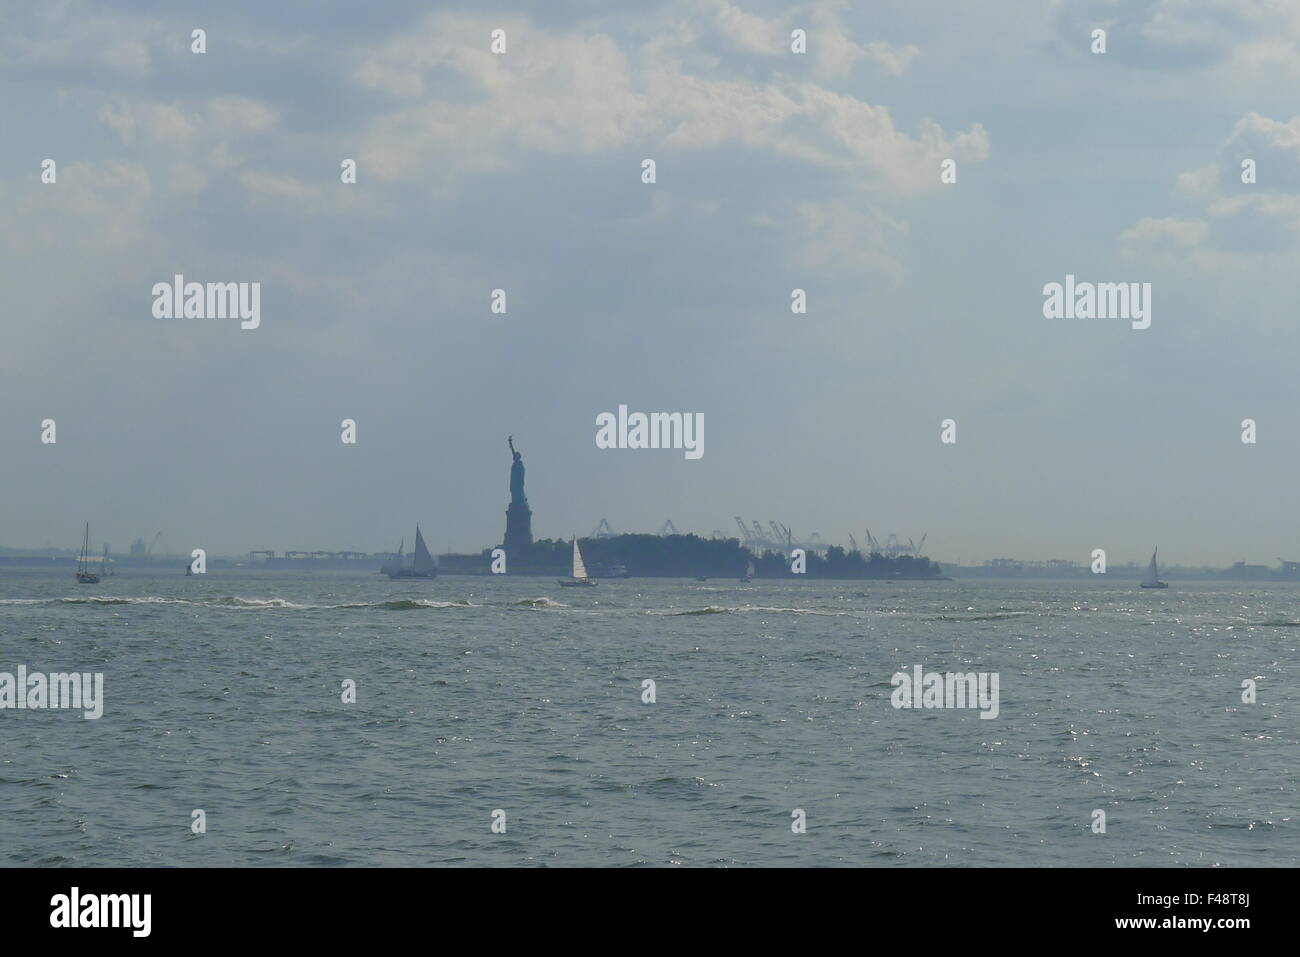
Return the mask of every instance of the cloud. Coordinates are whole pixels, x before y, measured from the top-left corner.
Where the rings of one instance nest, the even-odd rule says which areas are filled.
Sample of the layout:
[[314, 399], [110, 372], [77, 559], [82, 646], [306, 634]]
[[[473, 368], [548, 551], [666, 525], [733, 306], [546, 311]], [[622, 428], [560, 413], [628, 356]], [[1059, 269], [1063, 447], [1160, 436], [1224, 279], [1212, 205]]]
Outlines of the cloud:
[[[1300, 116], [1284, 122], [1250, 111], [1237, 122], [1213, 162], [1182, 172], [1177, 179], [1177, 192], [1198, 206], [1199, 218], [1187, 219], [1145, 217], [1119, 237], [1127, 254], [1132, 255], [1142, 249], [1201, 246], [1195, 261], [1199, 267], [1216, 264], [1237, 267], [1253, 254], [1284, 254], [1292, 258], [1300, 252]], [[1244, 182], [1245, 170], [1253, 166], [1255, 182]], [[1217, 260], [1218, 253], [1232, 254]]]
[[92, 93], [90, 98], [101, 100], [96, 116], [134, 155], [132, 159], [153, 170], [159, 196], [176, 198], [191, 197], [209, 189], [217, 176], [236, 173], [258, 154], [266, 137], [278, 128], [278, 114], [271, 106], [245, 97], [217, 96], [201, 100], [168, 103], [132, 95], [104, 97]]
[[813, 61], [815, 75], [825, 79], [847, 75], [858, 61], [865, 60], [875, 64], [891, 75], [901, 75], [921, 52], [915, 44], [897, 46], [882, 40], [874, 40], [863, 44], [853, 41], [839, 14], [850, 6], [841, 0], [822, 0], [807, 6], [806, 13], [812, 24], [809, 40], [809, 56]]
[[874, 42], [867, 45], [864, 49], [864, 53], [867, 58], [880, 65], [887, 72], [893, 75], [900, 75], [905, 72], [911, 61], [921, 53], [919, 49], [914, 43], [899, 47], [883, 42]]
[[[688, 11], [698, 16], [700, 22], [687, 18], [692, 27], [685, 30], [665, 30], [655, 45], [656, 51], [662, 51], [666, 37], [678, 40], [678, 53], [684, 58], [690, 58], [688, 47], [698, 48], [715, 39], [723, 49], [777, 63], [783, 61], [792, 69], [806, 64], [814, 76], [823, 79], [845, 76], [860, 61], [873, 63], [890, 75], [901, 75], [921, 52], [914, 43], [898, 46], [879, 39], [864, 43], [854, 41], [840, 14], [850, 6], [841, 0], [822, 0], [790, 8], [778, 17], [767, 18], [744, 11], [728, 0], [692, 0], [677, 5], [674, 12], [686, 16]], [[807, 36], [807, 52], [799, 55], [799, 63], [791, 62], [792, 30], [803, 29]]]
[[747, 52], [774, 55], [781, 53], [788, 42], [789, 30], [776, 20], [769, 20], [742, 11], [727, 0], [714, 0], [709, 5], [713, 11], [713, 25], [720, 34], [729, 39], [735, 48]]
[[[716, 65], [671, 55], [680, 39], [672, 30], [627, 50], [608, 34], [552, 33], [521, 20], [507, 22], [439, 13], [428, 16], [408, 32], [363, 51], [352, 74], [359, 87], [388, 95], [396, 104], [373, 122], [365, 144], [376, 174], [385, 181], [419, 181], [446, 190], [448, 179], [467, 172], [499, 170], [521, 158], [511, 147], [554, 154], [591, 155], [633, 147], [700, 151], [729, 145], [772, 153], [910, 191], [938, 182], [934, 170], [943, 157], [982, 161], [988, 154], [988, 135], [978, 123], [954, 135], [927, 121], [914, 136], [896, 128], [888, 107], [868, 103], [812, 82], [779, 74], [767, 79], [739, 78]], [[737, 22], [735, 40], [748, 48], [757, 48], [764, 31], [723, 4], [716, 7], [717, 16]], [[900, 69], [915, 53], [876, 46], [870, 54]], [[508, 54], [491, 55], [487, 36], [496, 25], [508, 31]]]
[[241, 97], [219, 96], [181, 106], [138, 98], [109, 100], [100, 109], [97, 118], [116, 133], [124, 144], [145, 146], [153, 150], [179, 150], [217, 145], [230, 146], [237, 138], [270, 133], [276, 125], [277, 115], [273, 108], [256, 100]]
[[810, 272], [840, 272], [848, 274], [875, 274], [897, 284], [905, 274], [902, 264], [890, 251], [890, 244], [895, 235], [907, 232], [906, 224], [873, 206], [838, 202], [829, 203], [803, 202], [795, 205], [794, 216], [800, 239], [794, 262], [801, 268]]
[[1244, 78], [1257, 78], [1271, 73], [1275, 82], [1280, 71], [1296, 76], [1300, 41], [1300, 5], [1293, 0], [1067, 0], [1056, 7], [1056, 31], [1059, 44], [1079, 56], [1089, 55], [1088, 38], [1093, 27], [1107, 30], [1107, 59], [1140, 69], [1178, 72], [1209, 71], [1236, 86]]
[[[104, 13], [96, 6], [64, 2], [50, 2], [32, 5], [12, 5], [0, 15], [0, 68], [15, 69], [29, 73], [34, 68], [56, 67], [65, 70], [73, 69], [94, 74], [116, 74], [137, 78], [149, 75], [154, 67], [153, 48], [166, 40], [167, 32], [159, 20], [118, 12]], [[187, 33], [184, 38], [176, 37], [176, 43], [189, 42]]]
[[1144, 217], [1120, 235], [1120, 241], [1129, 244], [1145, 244], [1158, 245], [1171, 244], [1175, 246], [1188, 247], [1202, 244], [1209, 235], [1209, 225], [1202, 220], [1185, 220], [1174, 218], [1160, 218]]

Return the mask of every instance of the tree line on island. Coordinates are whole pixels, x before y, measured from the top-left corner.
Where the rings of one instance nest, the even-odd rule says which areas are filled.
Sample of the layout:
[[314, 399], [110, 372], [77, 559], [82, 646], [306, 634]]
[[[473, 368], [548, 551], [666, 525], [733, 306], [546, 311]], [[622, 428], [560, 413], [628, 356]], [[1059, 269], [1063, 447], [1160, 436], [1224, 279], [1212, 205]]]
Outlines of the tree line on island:
[[[620, 566], [632, 577], [677, 577], [742, 578], [752, 561], [756, 578], [890, 579], [934, 579], [942, 577], [942, 568], [928, 558], [907, 555], [890, 557], [874, 551], [867, 554], [832, 545], [822, 554], [806, 552], [806, 574], [792, 573], [790, 555], [772, 549], [757, 555], [734, 538], [705, 538], [695, 535], [620, 534], [615, 536], [578, 538], [588, 568], [597, 575]], [[564, 574], [570, 566], [572, 547], [570, 540], [536, 540], [508, 560], [508, 571], [526, 574]], [[483, 549], [481, 562], [490, 562], [492, 549]]]

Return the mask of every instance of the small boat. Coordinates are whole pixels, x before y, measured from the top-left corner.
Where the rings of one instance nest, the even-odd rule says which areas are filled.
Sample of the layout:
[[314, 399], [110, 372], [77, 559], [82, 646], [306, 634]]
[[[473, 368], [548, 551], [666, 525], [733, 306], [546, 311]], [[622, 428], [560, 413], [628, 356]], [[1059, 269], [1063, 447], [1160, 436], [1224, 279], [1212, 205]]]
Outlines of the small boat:
[[755, 574], [755, 567], [752, 560], [747, 563], [747, 567], [745, 575], [740, 581], [747, 583], [753, 581]]
[[424, 541], [420, 528], [417, 523], [415, 546], [411, 565], [406, 565], [402, 558], [402, 545], [399, 545], [398, 555], [393, 562], [382, 566], [381, 571], [391, 579], [401, 579], [410, 578], [431, 579], [437, 576], [436, 564]]
[[85, 528], [85, 532], [83, 540], [83, 547], [79, 558], [76, 576], [77, 582], [81, 584], [96, 584], [100, 582], [99, 576], [90, 570], [89, 557], [89, 528], [87, 522]]
[[1153, 550], [1153, 554], [1150, 561], [1145, 578], [1141, 583], [1139, 587], [1146, 588], [1162, 589], [1168, 588], [1168, 584], [1158, 579], [1157, 562], [1156, 552], [1158, 550]]
[[589, 577], [575, 536], [572, 543], [572, 575], [570, 580], [559, 579], [558, 583], [565, 587], [593, 587], [598, 583], [593, 579]]
[[589, 571], [589, 577], [596, 579], [624, 579], [630, 577], [630, 573], [622, 562], [614, 562], [606, 565], [593, 566]]

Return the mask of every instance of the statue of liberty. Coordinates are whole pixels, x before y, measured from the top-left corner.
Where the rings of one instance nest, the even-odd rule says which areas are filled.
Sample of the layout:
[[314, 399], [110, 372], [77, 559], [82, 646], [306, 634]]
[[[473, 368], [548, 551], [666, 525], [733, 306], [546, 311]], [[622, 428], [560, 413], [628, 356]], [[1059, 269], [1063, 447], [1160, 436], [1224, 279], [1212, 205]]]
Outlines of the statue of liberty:
[[525, 469], [521, 455], [513, 445], [513, 436], [508, 436], [508, 444], [513, 456], [513, 463], [511, 467], [510, 480], [511, 502], [526, 505], [526, 497], [524, 489]]
[[513, 446], [513, 436], [508, 436], [508, 442], [513, 458], [510, 474], [510, 484], [511, 500], [506, 512], [506, 529], [503, 541], [503, 545], [507, 553], [513, 558], [523, 557], [533, 542], [531, 527], [531, 513], [525, 493], [525, 468], [521, 455]]

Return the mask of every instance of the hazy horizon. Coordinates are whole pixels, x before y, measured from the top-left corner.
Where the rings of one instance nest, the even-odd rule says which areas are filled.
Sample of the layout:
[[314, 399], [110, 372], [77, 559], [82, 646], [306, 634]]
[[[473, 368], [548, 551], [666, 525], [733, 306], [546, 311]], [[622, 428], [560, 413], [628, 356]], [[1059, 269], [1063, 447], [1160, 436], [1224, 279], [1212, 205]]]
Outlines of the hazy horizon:
[[[1269, 564], [1300, 555], [1284, 519], [1300, 502], [1300, 409], [1288, 387], [1300, 334], [1289, 314], [1300, 256], [1300, 121], [1291, 91], [1300, 75], [1300, 2], [997, 2], [971, 7], [919, 0], [873, 3], [652, 2], [615, 12], [589, 2], [446, 4], [231, 3], [216, 8], [151, 0], [120, 9], [73, 1], [0, 11], [0, 118], [9, 148], [0, 152], [0, 409], [0, 545], [77, 548], [85, 521], [120, 554], [137, 538], [224, 556], [260, 549], [383, 551], [421, 525], [433, 552], [474, 551], [501, 541], [513, 435], [525, 462], [536, 538], [589, 535], [603, 517], [618, 531], [736, 532], [732, 515], [840, 543], [896, 533], [942, 563], [997, 558], [1144, 561], [1156, 544], [1167, 565]], [[619, 407], [704, 415], [704, 453], [596, 448], [596, 417]], [[178, 274], [197, 282], [260, 282], [260, 321], [154, 318], [152, 288]], [[1117, 319], [1045, 319], [1044, 284], [1150, 282], [1151, 327]], [[807, 54], [791, 53], [791, 30], [807, 30]], [[357, 444], [340, 442], [341, 420], [356, 420]], [[1242, 159], [1257, 161], [1258, 182], [1240, 182]], [[807, 290], [807, 314], [791, 313], [793, 289]], [[508, 293], [506, 315], [489, 311], [496, 288]], [[1256, 444], [1240, 441], [1245, 418], [1259, 424]], [[956, 420], [956, 444], [939, 441], [943, 420]], [[1090, 52], [1094, 28], [1107, 31], [1106, 53]], [[191, 53], [193, 29], [206, 30], [206, 53]], [[956, 160], [956, 183], [940, 182], [943, 160]], [[356, 184], [340, 181], [345, 158], [357, 162]], [[41, 442], [43, 420], [57, 422], [57, 443]], [[57, 161], [57, 182], [41, 182], [44, 159]], [[656, 183], [642, 183], [643, 159], [656, 160]], [[506, 53], [490, 52], [495, 29], [506, 31]]]

